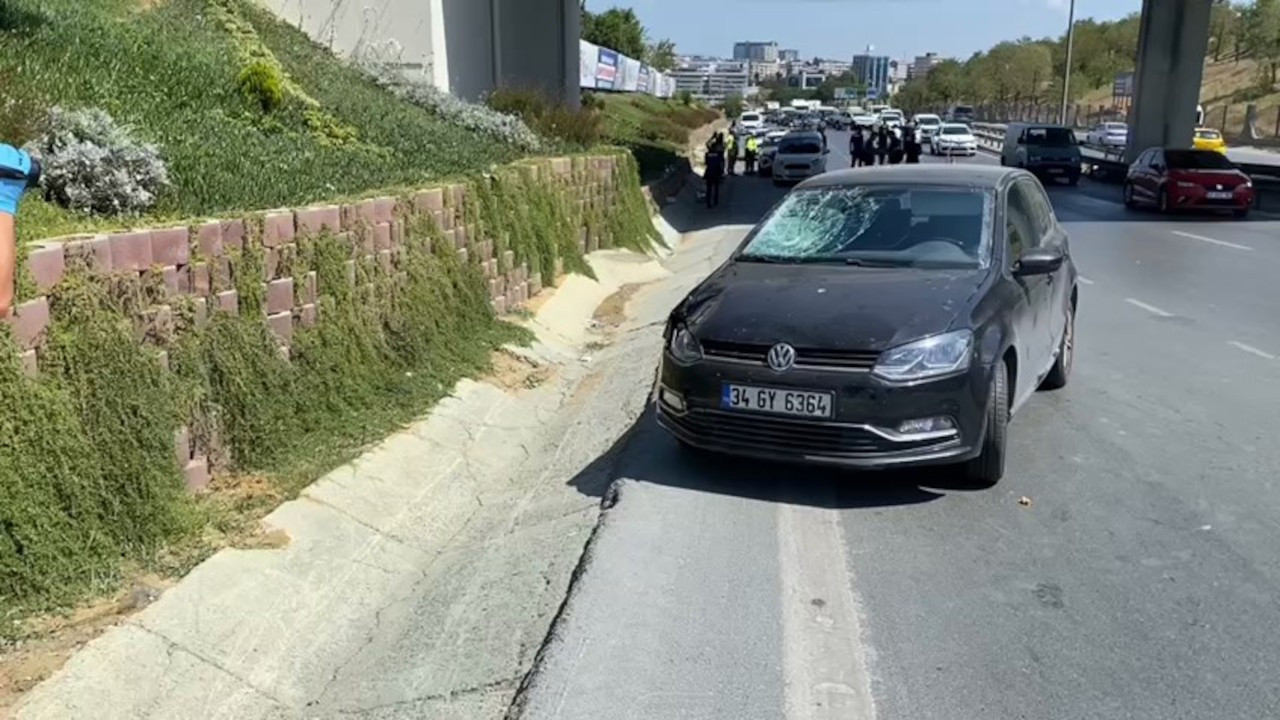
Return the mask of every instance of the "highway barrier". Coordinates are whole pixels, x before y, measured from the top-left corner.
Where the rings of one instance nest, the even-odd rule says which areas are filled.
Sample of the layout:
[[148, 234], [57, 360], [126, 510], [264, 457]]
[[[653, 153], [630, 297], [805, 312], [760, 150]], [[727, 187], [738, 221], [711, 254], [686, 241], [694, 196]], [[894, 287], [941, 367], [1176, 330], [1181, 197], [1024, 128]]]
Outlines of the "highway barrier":
[[[1123, 158], [1124, 150], [1086, 144], [1077, 132], [1080, 141], [1084, 172], [1096, 181], [1120, 183], [1124, 181], [1129, 165]], [[1245, 163], [1235, 164], [1250, 177], [1256, 189], [1254, 209], [1280, 213], [1280, 164], [1272, 165]], [[1001, 154], [1007, 123], [974, 122], [971, 127], [981, 149], [996, 154]]]

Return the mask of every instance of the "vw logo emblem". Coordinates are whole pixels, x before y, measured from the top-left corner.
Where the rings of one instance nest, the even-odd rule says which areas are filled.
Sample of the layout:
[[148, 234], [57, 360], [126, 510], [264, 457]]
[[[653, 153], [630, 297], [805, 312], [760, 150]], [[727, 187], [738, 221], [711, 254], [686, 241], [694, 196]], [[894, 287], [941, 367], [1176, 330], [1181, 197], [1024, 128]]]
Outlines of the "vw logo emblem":
[[796, 351], [791, 345], [784, 343], [777, 343], [769, 351], [767, 355], [767, 363], [770, 368], [776, 372], [783, 372], [790, 369], [794, 364], [796, 357]]

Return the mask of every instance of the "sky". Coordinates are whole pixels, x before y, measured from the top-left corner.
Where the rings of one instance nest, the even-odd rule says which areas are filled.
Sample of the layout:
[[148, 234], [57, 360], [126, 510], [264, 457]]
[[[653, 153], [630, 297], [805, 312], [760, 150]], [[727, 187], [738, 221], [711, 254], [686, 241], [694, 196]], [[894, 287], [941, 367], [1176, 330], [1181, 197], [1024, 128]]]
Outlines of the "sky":
[[[1003, 40], [1061, 35], [1066, 30], [1069, 0], [586, 0], [587, 9], [596, 13], [613, 7], [632, 7], [654, 39], [668, 38], [676, 43], [678, 53], [731, 57], [734, 41], [777, 41], [782, 48], [799, 50], [803, 59], [822, 57], [847, 61], [871, 44], [875, 54], [907, 59], [928, 52], [964, 59]], [[1141, 0], [1076, 0], [1076, 18], [1116, 19], [1141, 9]]]

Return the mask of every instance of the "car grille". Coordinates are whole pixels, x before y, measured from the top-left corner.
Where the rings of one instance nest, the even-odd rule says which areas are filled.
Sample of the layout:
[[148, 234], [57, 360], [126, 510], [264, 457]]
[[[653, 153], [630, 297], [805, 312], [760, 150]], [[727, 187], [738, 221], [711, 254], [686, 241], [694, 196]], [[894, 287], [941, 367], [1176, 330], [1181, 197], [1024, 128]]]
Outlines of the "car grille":
[[[796, 368], [849, 370], [856, 371], [869, 371], [873, 369], [879, 356], [878, 352], [868, 351], [820, 350], [814, 349], [796, 348], [796, 358], [794, 364]], [[715, 341], [702, 341], [704, 355], [709, 358], [765, 365], [766, 357], [771, 345], [749, 344]]]
[[953, 439], [941, 441], [934, 439], [915, 442], [893, 442], [859, 426], [817, 421], [775, 417], [711, 410], [693, 410], [684, 415], [662, 414], [665, 420], [694, 441], [731, 450], [736, 449], [746, 452], [765, 452], [786, 455], [814, 455], [855, 458], [955, 444]]
[[806, 171], [810, 169], [810, 165], [806, 164], [802, 164], [786, 163], [783, 167], [788, 170], [802, 171]]

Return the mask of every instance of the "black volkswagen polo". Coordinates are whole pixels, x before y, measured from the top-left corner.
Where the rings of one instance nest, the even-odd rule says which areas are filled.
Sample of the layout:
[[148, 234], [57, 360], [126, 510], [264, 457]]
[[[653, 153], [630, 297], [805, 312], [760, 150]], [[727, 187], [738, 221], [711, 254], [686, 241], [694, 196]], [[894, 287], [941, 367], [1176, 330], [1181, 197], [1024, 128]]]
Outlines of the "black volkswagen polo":
[[960, 463], [972, 481], [990, 486], [1003, 476], [1008, 418], [1037, 390], [1064, 387], [1072, 368], [1077, 279], [1066, 236], [1038, 179], [1025, 171], [1003, 167], [912, 165], [848, 170], [812, 178], [788, 194], [748, 235], [729, 260], [692, 291], [670, 314], [655, 401], [659, 422], [685, 445], [733, 454], [870, 468]]

